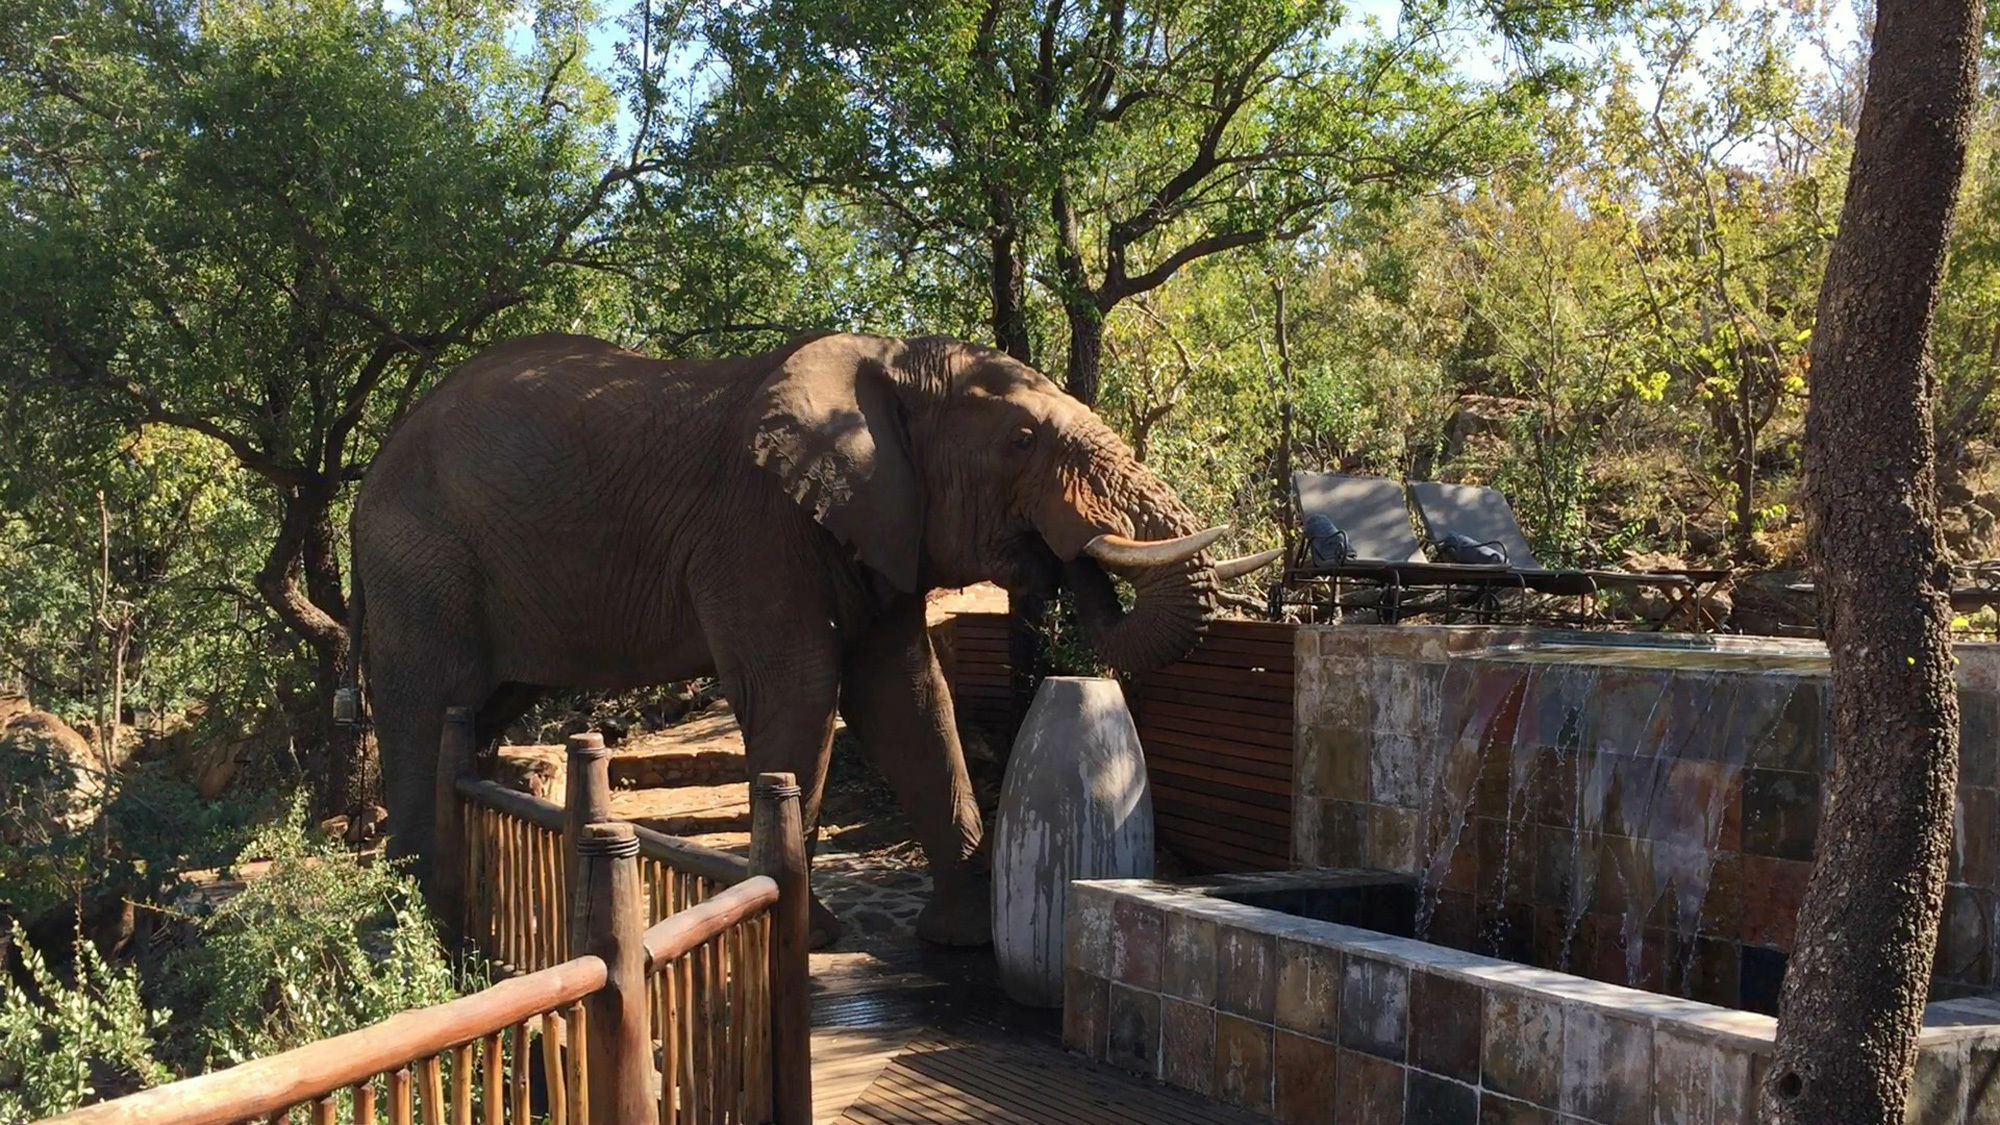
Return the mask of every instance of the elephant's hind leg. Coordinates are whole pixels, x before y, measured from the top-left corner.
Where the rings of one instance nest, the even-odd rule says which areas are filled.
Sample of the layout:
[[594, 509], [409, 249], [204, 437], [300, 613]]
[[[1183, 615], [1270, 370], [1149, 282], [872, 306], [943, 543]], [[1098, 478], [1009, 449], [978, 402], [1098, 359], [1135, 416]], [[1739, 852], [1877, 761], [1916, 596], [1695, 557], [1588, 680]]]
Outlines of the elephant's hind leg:
[[389, 823], [389, 856], [409, 859], [413, 873], [426, 880], [432, 848], [437, 763], [444, 711], [451, 706], [483, 707], [494, 690], [481, 632], [477, 626], [472, 581], [451, 576], [472, 574], [470, 560], [457, 558], [452, 545], [432, 535], [431, 550], [400, 553], [399, 559], [421, 560], [422, 565], [392, 566], [376, 555], [366, 577], [369, 600], [365, 622], [369, 694]]

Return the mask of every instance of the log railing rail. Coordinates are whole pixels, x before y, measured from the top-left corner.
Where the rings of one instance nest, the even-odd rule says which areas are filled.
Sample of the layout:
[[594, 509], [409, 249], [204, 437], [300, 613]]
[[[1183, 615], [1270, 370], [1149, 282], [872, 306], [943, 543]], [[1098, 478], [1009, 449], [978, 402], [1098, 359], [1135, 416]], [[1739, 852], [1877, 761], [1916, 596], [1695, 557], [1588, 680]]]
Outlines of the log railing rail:
[[600, 735], [571, 737], [568, 803], [561, 806], [475, 778], [471, 711], [448, 710], [441, 748], [430, 901], [449, 938], [481, 947], [505, 979], [486, 990], [296, 1049], [48, 1119], [43, 1125], [114, 1123], [208, 1125], [253, 1120], [285, 1121], [298, 1109], [316, 1125], [347, 1121], [429, 1125], [545, 1121], [555, 1125], [677, 1125], [811, 1121], [807, 941], [809, 899], [798, 786], [791, 774], [761, 774], [754, 787], [752, 857], [745, 859], [609, 819], [608, 774]]

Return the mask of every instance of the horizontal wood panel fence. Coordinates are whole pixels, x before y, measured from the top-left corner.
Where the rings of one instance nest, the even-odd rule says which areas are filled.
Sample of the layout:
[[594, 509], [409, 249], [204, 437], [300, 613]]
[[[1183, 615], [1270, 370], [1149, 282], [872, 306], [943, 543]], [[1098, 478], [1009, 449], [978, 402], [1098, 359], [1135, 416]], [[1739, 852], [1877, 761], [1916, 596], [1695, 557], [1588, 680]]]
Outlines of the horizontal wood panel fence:
[[457, 1125], [545, 1122], [555, 1125], [728, 1125], [771, 1122], [805, 1125], [811, 1121], [807, 941], [809, 900], [798, 787], [790, 774], [763, 774], [754, 786], [752, 855], [748, 860], [610, 820], [602, 738], [586, 734], [570, 740], [570, 778], [584, 778], [563, 807], [471, 777], [471, 714], [452, 709], [441, 746], [436, 858], [429, 892], [443, 926], [482, 950], [507, 979], [481, 992], [270, 1057], [47, 1119], [44, 1125], [214, 1125], [251, 1121]]
[[[1195, 868], [1206, 872], [1281, 869], [1290, 865], [1290, 818], [1294, 737], [1293, 686], [1295, 625], [1220, 619], [1211, 623], [1199, 646], [1182, 661], [1163, 670], [1130, 678], [1127, 692], [1147, 761], [1158, 839]], [[943, 662], [960, 715], [985, 721], [995, 730], [1011, 729], [1006, 614], [958, 614], [937, 627]]]

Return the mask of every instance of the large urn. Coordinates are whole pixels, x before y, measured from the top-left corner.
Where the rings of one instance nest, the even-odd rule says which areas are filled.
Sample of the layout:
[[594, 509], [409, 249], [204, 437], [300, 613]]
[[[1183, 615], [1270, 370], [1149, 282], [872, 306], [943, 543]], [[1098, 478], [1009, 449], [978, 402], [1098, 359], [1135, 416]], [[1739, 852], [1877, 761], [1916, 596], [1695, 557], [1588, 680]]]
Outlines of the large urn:
[[1150, 877], [1154, 870], [1154, 824], [1147, 775], [1138, 734], [1118, 681], [1106, 678], [1050, 677], [1043, 680], [1016, 739], [1007, 766], [992, 842], [992, 940], [1004, 991], [1019, 1004], [1054, 1008], [1062, 1004], [1065, 908], [1070, 879]]

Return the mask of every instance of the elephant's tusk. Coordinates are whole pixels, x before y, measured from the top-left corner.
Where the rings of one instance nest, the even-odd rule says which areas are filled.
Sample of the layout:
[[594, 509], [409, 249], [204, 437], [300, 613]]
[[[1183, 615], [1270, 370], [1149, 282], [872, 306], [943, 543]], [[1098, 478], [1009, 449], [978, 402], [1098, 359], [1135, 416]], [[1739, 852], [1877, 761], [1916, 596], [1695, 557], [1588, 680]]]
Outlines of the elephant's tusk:
[[1179, 564], [1191, 559], [1232, 529], [1227, 525], [1222, 525], [1171, 540], [1144, 541], [1113, 534], [1099, 535], [1085, 544], [1084, 553], [1097, 562], [1116, 569], [1141, 569]]
[[1213, 568], [1217, 580], [1228, 580], [1244, 576], [1262, 568], [1279, 559], [1283, 554], [1283, 550], [1276, 548], [1217, 563]]

